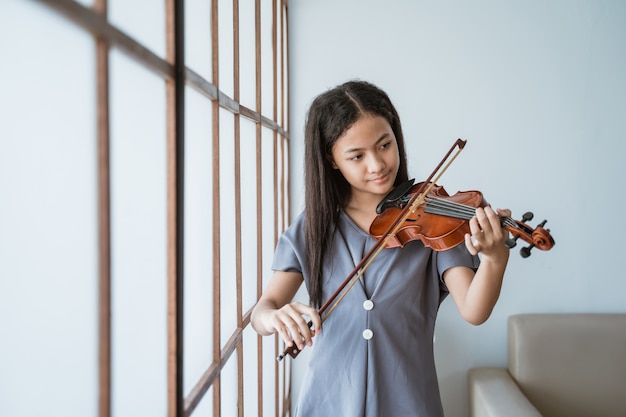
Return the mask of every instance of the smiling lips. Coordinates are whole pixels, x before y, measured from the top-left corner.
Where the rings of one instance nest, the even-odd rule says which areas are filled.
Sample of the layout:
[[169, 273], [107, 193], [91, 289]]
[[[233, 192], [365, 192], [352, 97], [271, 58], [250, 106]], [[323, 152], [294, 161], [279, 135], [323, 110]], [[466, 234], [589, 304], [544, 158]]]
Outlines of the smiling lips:
[[374, 178], [369, 181], [379, 184], [387, 181], [389, 177], [389, 173], [386, 174], [381, 176], [379, 176]]

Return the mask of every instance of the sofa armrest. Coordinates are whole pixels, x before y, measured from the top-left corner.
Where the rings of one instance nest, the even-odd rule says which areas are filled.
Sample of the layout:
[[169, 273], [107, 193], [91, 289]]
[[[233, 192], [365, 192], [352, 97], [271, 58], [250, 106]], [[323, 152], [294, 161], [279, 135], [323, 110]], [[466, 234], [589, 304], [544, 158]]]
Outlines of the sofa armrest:
[[541, 417], [541, 415], [526, 397], [512, 378], [507, 369], [503, 368], [481, 367], [468, 370], [468, 380], [470, 411], [470, 417]]

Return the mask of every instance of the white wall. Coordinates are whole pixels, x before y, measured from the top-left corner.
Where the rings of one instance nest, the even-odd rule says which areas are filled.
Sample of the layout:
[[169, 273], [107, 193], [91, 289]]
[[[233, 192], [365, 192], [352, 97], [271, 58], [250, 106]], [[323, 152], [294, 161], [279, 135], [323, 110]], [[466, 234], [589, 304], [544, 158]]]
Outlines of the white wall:
[[[436, 352], [444, 409], [449, 417], [467, 417], [466, 370], [477, 365], [504, 365], [506, 361], [506, 319], [512, 314], [528, 312], [626, 312], [626, 280], [621, 273], [621, 245], [626, 228], [619, 216], [625, 202], [623, 180], [626, 145], [626, 1], [569, 0], [512, 2], [447, 0], [442, 2], [349, 0], [290, 1], [292, 122], [292, 193], [294, 214], [303, 208], [302, 177], [302, 134], [305, 112], [312, 98], [326, 89], [354, 77], [376, 82], [390, 94], [402, 117], [412, 176], [425, 178], [458, 136], [468, 140], [467, 147], [440, 181], [451, 194], [459, 190], [479, 189], [494, 206], [510, 208], [517, 219], [527, 210], [536, 214], [531, 226], [546, 218], [557, 244], [551, 252], [536, 251], [527, 260], [512, 252], [500, 300], [488, 322], [476, 328], [462, 321], [451, 299], [443, 302], [437, 325]], [[296, 361], [296, 370], [300, 371], [304, 363]]]

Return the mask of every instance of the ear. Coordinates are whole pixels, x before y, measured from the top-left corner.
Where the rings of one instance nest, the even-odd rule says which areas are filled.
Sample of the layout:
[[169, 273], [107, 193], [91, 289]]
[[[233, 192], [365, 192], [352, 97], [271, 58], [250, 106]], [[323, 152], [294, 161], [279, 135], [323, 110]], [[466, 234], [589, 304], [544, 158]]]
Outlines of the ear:
[[338, 169], [338, 168], [331, 154], [328, 154], [326, 157], [330, 164], [333, 169]]

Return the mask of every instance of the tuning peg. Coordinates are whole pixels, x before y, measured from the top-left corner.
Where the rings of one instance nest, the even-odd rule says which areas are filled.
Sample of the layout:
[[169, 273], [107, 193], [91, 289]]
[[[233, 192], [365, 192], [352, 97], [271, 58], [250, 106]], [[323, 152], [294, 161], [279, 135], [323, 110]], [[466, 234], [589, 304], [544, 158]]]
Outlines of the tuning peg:
[[509, 249], [511, 249], [515, 247], [517, 243], [516, 242], [519, 237], [519, 236], [514, 237], [516, 238], [508, 238], [505, 242], [505, 246]]
[[523, 258], [527, 258], [531, 255], [531, 251], [535, 246], [536, 245], [532, 244], [527, 247], [521, 248], [520, 250], [520, 254], [522, 257]]
[[522, 222], [527, 222], [533, 219], [534, 215], [532, 212], [527, 212], [523, 214], [522, 218]]

